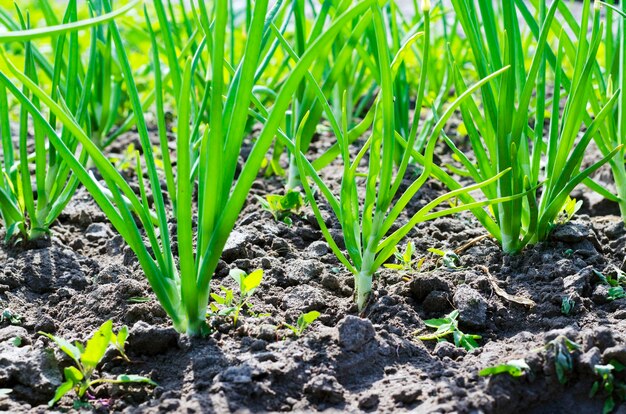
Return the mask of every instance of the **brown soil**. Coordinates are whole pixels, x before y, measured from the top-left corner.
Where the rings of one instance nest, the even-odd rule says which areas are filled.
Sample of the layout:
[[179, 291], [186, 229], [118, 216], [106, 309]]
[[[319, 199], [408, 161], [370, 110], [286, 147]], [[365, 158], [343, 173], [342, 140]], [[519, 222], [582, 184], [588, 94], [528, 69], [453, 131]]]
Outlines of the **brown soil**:
[[[11, 412], [43, 412], [62, 379], [62, 370], [69, 362], [36, 332], [45, 331], [70, 339], [84, 339], [106, 319], [131, 327], [128, 349], [132, 364], [108, 355], [100, 371], [107, 375], [130, 373], [148, 375], [159, 384], [157, 388], [102, 386], [95, 390], [94, 410], [139, 413], [173, 412], [202, 413], [297, 411], [396, 412], [518, 412], [541, 413], [601, 412], [603, 399], [587, 397], [595, 378], [592, 365], [616, 359], [626, 364], [626, 299], [607, 300], [607, 291], [593, 271], [624, 267], [626, 230], [617, 216], [598, 216], [592, 207], [573, 221], [556, 229], [549, 241], [530, 247], [517, 257], [504, 256], [493, 241], [486, 238], [460, 252], [460, 268], [443, 268], [427, 248], [456, 249], [485, 232], [469, 215], [459, 215], [420, 225], [406, 238], [415, 244], [418, 257], [427, 256], [422, 272], [400, 273], [386, 269], [377, 274], [374, 297], [363, 315], [358, 315], [352, 299], [353, 281], [328, 248], [309, 209], [290, 226], [274, 220], [251, 196], [230, 240], [212, 284], [214, 289], [233, 285], [227, 276], [229, 268], [265, 269], [265, 279], [252, 300], [254, 312], [271, 314], [263, 317], [244, 316], [236, 329], [230, 320], [213, 319], [213, 332], [205, 338], [193, 339], [178, 335], [170, 326], [133, 255], [82, 188], [52, 230], [53, 238], [36, 246], [0, 247], [0, 306], [21, 317], [18, 325], [6, 320], [0, 324], [0, 387], [14, 390], [0, 402], [0, 410]], [[424, 320], [442, 316], [459, 307], [463, 332], [482, 335], [479, 348], [469, 353], [446, 342], [421, 342], [414, 333], [425, 329]], [[557, 380], [554, 355], [544, 344], [562, 335], [581, 345], [573, 355], [573, 371], [565, 385]], [[523, 357], [533, 372], [516, 379], [503, 374], [489, 379], [477, 374], [484, 367]], [[280, 325], [284, 322], [293, 323], [302, 312], [318, 309], [323, 315], [298, 339]], [[410, 207], [414, 210], [443, 191], [439, 184], [429, 181]], [[259, 196], [280, 191], [280, 181], [259, 179], [252, 191]], [[507, 292], [536, 302], [532, 308], [496, 294], [492, 281]], [[568, 316], [561, 312], [562, 297], [570, 296], [576, 305]], [[65, 397], [58, 408], [71, 409], [72, 399]], [[342, 234], [335, 221], [328, 219], [334, 235]], [[330, 171], [328, 178], [338, 180], [337, 171]], [[135, 303], [136, 297], [149, 297], [147, 302]], [[14, 337], [21, 337], [21, 345], [15, 346]]]

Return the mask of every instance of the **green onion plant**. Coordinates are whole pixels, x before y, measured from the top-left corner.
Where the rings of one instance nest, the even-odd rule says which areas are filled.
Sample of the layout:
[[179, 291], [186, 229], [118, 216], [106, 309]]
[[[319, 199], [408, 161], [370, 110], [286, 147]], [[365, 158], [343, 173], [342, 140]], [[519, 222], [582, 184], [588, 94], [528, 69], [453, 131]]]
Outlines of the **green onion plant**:
[[[343, 172], [339, 197], [335, 195], [314, 169], [310, 168], [302, 149], [302, 129], [298, 129], [296, 139], [296, 153], [303, 186], [323, 234], [336, 256], [355, 277], [355, 294], [357, 306], [361, 311], [366, 305], [371, 292], [374, 274], [394, 253], [399, 242], [418, 223], [467, 209], [478, 208], [500, 200], [462, 204], [440, 211], [432, 211], [441, 203], [494, 182], [504, 175], [507, 171], [478, 184], [452, 191], [432, 201], [418, 211], [411, 214], [409, 220], [393, 230], [401, 214], [434, 170], [433, 158], [438, 136], [445, 124], [462, 102], [487, 82], [505, 72], [509, 68], [504, 68], [486, 77], [470, 88], [450, 105], [431, 129], [424, 154], [416, 156], [424, 167], [421, 173], [405, 190], [400, 191], [401, 182], [404, 178], [412, 151], [404, 151], [397, 169], [394, 157], [396, 142], [401, 142], [405, 148], [413, 148], [417, 135], [420, 119], [415, 117], [408, 137], [400, 137], [395, 128], [394, 82], [399, 65], [392, 63], [387, 31], [380, 6], [372, 5], [372, 22], [374, 26], [377, 52], [375, 59], [378, 71], [379, 94], [375, 104], [375, 117], [371, 133], [356, 155], [352, 157], [350, 149], [347, 102], [344, 98], [340, 120], [335, 118], [332, 109], [326, 104], [326, 115], [330, 120], [339, 145]], [[325, 201], [340, 223], [347, 254], [342, 251], [331, 235], [321, 214], [319, 203]], [[427, 62], [429, 57], [430, 7], [426, 0], [423, 7], [425, 19], [422, 54]], [[422, 87], [417, 102], [416, 112], [420, 112], [424, 89]], [[319, 190], [314, 194], [309, 176]], [[356, 184], [363, 180], [364, 192]], [[316, 200], [316, 194], [322, 197], [323, 201]], [[367, 162], [366, 171], [360, 171]], [[304, 117], [301, 126], [307, 123]]]
[[[271, 108], [267, 111], [261, 105], [257, 109], [265, 121], [240, 171], [237, 167], [244, 140], [246, 123], [253, 103], [258, 104], [253, 94], [256, 68], [262, 58], [262, 41], [269, 28], [268, 0], [260, 0], [254, 3], [243, 53], [235, 68], [227, 62], [225, 49], [230, 7], [227, 1], [217, 1], [210, 13], [203, 2], [194, 3], [196, 15], [202, 31], [204, 48], [199, 48], [193, 58], [186, 59], [181, 75], [179, 93], [176, 97], [176, 171], [165, 162], [166, 175], [173, 178], [165, 193], [177, 203], [171, 215], [162, 190], [142, 106], [120, 33], [115, 22], [109, 22], [109, 28], [136, 120], [147, 176], [145, 181], [138, 162], [139, 194], [135, 194], [129, 184], [91, 140], [63, 102], [58, 103], [3, 55], [11, 74], [61, 121], [89, 155], [104, 180], [104, 186], [87, 172], [75, 154], [54, 132], [52, 127], [34, 104], [5, 74], [0, 74], [0, 83], [25, 106], [35, 121], [50, 137], [51, 142], [135, 253], [158, 299], [178, 330], [193, 335], [201, 334], [206, 326], [206, 314], [209, 298], [209, 285], [228, 237], [242, 208], [267, 152], [276, 136], [285, 137], [279, 130], [293, 97], [312, 64], [326, 55], [334, 40], [348, 23], [358, 19], [375, 1], [365, 0], [346, 9], [304, 52], [283, 83]], [[209, 80], [200, 79], [210, 92], [205, 111], [200, 109], [205, 99], [195, 100], [193, 84], [198, 81], [196, 69], [205, 57], [211, 68]], [[160, 58], [157, 53], [159, 41], [152, 30], [155, 76], [160, 71]], [[104, 12], [111, 11], [109, 0], [103, 0]], [[198, 142], [192, 137], [197, 128], [200, 132]], [[162, 106], [157, 104], [159, 117], [163, 115]], [[168, 225], [169, 219], [174, 219], [175, 229]], [[197, 187], [197, 205], [192, 201]], [[175, 50], [167, 50], [168, 54], [175, 55]], [[159, 124], [160, 136], [164, 125]], [[149, 201], [149, 191], [154, 201]], [[202, 116], [209, 122], [201, 122]]]
[[[618, 100], [607, 117], [605, 122], [594, 137], [596, 145], [603, 156], [608, 155], [612, 148], [622, 146], [616, 156], [609, 159], [608, 163], [613, 176], [616, 194], [594, 182], [587, 179], [586, 183], [604, 197], [618, 203], [622, 218], [626, 223], [626, 94], [623, 90], [626, 86], [626, 40], [623, 35], [626, 31], [626, 5], [622, 1], [620, 8], [597, 1], [596, 5], [604, 4], [605, 8], [605, 17], [606, 21], [604, 39], [604, 64], [600, 66], [605, 70], [593, 72], [598, 75], [598, 85], [596, 93], [592, 94], [592, 103], [593, 117], [597, 117], [601, 109], [615, 94], [619, 92]], [[574, 24], [576, 20], [568, 20]]]
[[[618, 7], [612, 2], [594, 1], [595, 8], [605, 7], [605, 33], [602, 48], [605, 52], [599, 54], [593, 69], [593, 76], [596, 81], [590, 101], [591, 113], [583, 113], [585, 125], [590, 125], [593, 120], [617, 91], [623, 91], [625, 82], [624, 75], [624, 20], [626, 13], [624, 6]], [[594, 139], [597, 147], [603, 156], [607, 156], [613, 148], [625, 144], [623, 127], [624, 121], [622, 117], [625, 100], [624, 95], [620, 92], [618, 101], [604, 123], [600, 125]], [[624, 164], [624, 147], [608, 163], [613, 174], [616, 194], [590, 177], [585, 177], [584, 184], [605, 198], [618, 203], [623, 218], [625, 217], [626, 205], [624, 201], [626, 178]], [[562, 23], [559, 18], [552, 21], [552, 32], [557, 35], [564, 30], [575, 34], [580, 32], [579, 20], [570, 9], [567, 3], [559, 2], [558, 10], [562, 17]], [[548, 62], [553, 69], [562, 73], [562, 85], [565, 93], [569, 93], [572, 84], [571, 73], [567, 74], [565, 68], [557, 66], [556, 56], [549, 50], [547, 56]], [[529, 26], [534, 36], [538, 36], [537, 25], [527, 4], [520, 0], [515, 0], [520, 12]], [[570, 60], [575, 60], [576, 48], [572, 40], [566, 36], [563, 40], [564, 52]], [[545, 0], [531, 0], [532, 5], [540, 14], [545, 8]]]
[[[368, 96], [372, 95], [372, 71], [376, 71], [365, 47], [361, 44], [371, 30], [371, 13], [368, 9], [361, 19], [348, 23], [332, 44], [329, 58], [316, 61], [307, 75], [317, 79], [318, 86], [308, 82], [303, 82], [298, 89], [294, 100], [285, 118], [284, 132], [293, 141], [296, 128], [300, 126], [307, 113], [307, 123], [301, 127], [302, 143], [302, 150], [307, 151], [324, 118], [324, 102], [340, 102], [344, 91], [350, 101], [350, 109], [357, 108], [356, 101], [368, 103]], [[323, 2], [319, 8], [311, 7], [307, 8], [304, 0], [292, 0], [289, 18], [280, 26], [276, 23], [271, 26], [274, 43], [286, 54], [283, 67], [297, 64], [303, 52], [316, 42], [324, 32], [327, 25], [332, 23], [348, 9], [352, 2], [347, 0], [336, 2]], [[289, 163], [287, 171], [286, 187], [287, 191], [299, 185], [299, 172], [297, 167], [296, 154], [289, 152]], [[272, 156], [274, 171], [282, 170], [277, 166], [284, 149], [283, 145], [279, 140]], [[278, 88], [275, 75], [267, 88]], [[307, 13], [312, 13], [313, 17], [312, 23], [307, 20]], [[294, 33], [285, 33], [292, 25]]]
[[[446, 142], [461, 162], [467, 173], [479, 183], [510, 168], [512, 174], [481, 189], [488, 200], [526, 193], [526, 197], [518, 197], [492, 207], [493, 215], [478, 218], [500, 242], [504, 251], [511, 254], [521, 251], [527, 244], [544, 240], [556, 222], [572, 190], [593, 172], [609, 161], [623, 147], [610, 145], [601, 160], [581, 170], [586, 149], [615, 107], [620, 91], [616, 91], [606, 101], [580, 136], [593, 92], [593, 71], [603, 31], [598, 8], [591, 12], [590, 1], [585, 1], [578, 38], [564, 30], [559, 33], [555, 67], [563, 68], [569, 55], [573, 69], [571, 80], [565, 79], [561, 69], [554, 72], [554, 92], [551, 108], [546, 108], [546, 92], [545, 73], [549, 51], [548, 37], [560, 0], [555, 0], [549, 8], [545, 8], [542, 18], [537, 24], [541, 29], [531, 49], [524, 43], [517, 16], [518, 11], [513, 2], [504, 1], [496, 5], [485, 1], [453, 0], [453, 5], [472, 50], [475, 69], [483, 77], [492, 70], [507, 66], [512, 68], [499, 79], [482, 87], [482, 108], [469, 99], [460, 106], [475, 159], [471, 160], [446, 136]], [[459, 93], [467, 88], [459, 70], [455, 67], [455, 87]], [[544, 132], [545, 111], [551, 113], [548, 131]], [[564, 51], [569, 43], [574, 45], [575, 54], [571, 56]], [[564, 82], [571, 83], [566, 97], [561, 94]], [[530, 106], [533, 93], [537, 95], [535, 107]], [[525, 58], [532, 53], [529, 66], [525, 66]], [[566, 105], [561, 111], [562, 100]], [[591, 33], [588, 41], [588, 28]]]
[[[57, 129], [58, 123], [53, 113], [49, 115], [47, 122], [53, 131], [47, 131], [29, 113], [29, 105], [39, 112], [43, 110], [40, 100], [25, 88], [22, 92], [30, 101], [28, 105], [24, 103], [14, 106], [8, 96], [6, 86], [0, 84], [0, 170], [0, 213], [5, 229], [5, 240], [33, 240], [48, 234], [50, 227], [71, 199], [78, 185], [78, 181], [67, 164], [47, 139], [51, 133], [58, 137], [76, 156], [83, 166], [87, 160], [87, 154], [79, 149], [68, 128]], [[93, 65], [83, 76], [79, 75], [81, 56], [76, 28], [86, 28], [107, 21], [128, 10], [126, 7], [98, 18], [84, 21], [77, 21], [77, 5], [75, 0], [68, 3], [62, 22], [47, 29], [49, 34], [56, 34], [52, 63], [48, 62], [33, 44], [33, 39], [41, 37], [47, 30], [30, 28], [29, 15], [16, 6], [17, 19], [2, 11], [2, 21], [11, 31], [0, 34], [0, 43], [7, 44], [16, 41], [25, 40], [22, 72], [34, 86], [42, 84], [50, 86], [50, 99], [58, 103], [63, 102], [67, 110], [81, 126], [87, 124], [90, 87], [94, 79]], [[92, 47], [89, 61], [93, 62], [94, 51]]]
[[[394, 54], [403, 53], [404, 57], [399, 67], [394, 83], [395, 124], [398, 134], [404, 137], [409, 136], [412, 124], [411, 118], [415, 116], [425, 117], [424, 122], [415, 142], [415, 149], [419, 152], [423, 151], [426, 139], [431, 128], [437, 120], [437, 116], [449, 102], [452, 79], [447, 59], [426, 59], [422, 54], [423, 50], [418, 45], [424, 32], [425, 16], [418, 6], [417, 2], [413, 2], [413, 6], [410, 10], [409, 17], [401, 11], [401, 6], [408, 7], [398, 2], [390, 2], [387, 8], [387, 26], [391, 33], [391, 48]], [[456, 35], [459, 22], [457, 17], [448, 13], [442, 1], [432, 3], [428, 18], [430, 23], [429, 50], [445, 50], [448, 44], [459, 47], [460, 37]], [[421, 95], [420, 88], [425, 88], [423, 98], [421, 113], [414, 110], [418, 103], [412, 97]], [[404, 147], [399, 142], [394, 153], [397, 164], [402, 158]], [[452, 16], [452, 22], [447, 21]], [[415, 75], [419, 70], [420, 76]]]

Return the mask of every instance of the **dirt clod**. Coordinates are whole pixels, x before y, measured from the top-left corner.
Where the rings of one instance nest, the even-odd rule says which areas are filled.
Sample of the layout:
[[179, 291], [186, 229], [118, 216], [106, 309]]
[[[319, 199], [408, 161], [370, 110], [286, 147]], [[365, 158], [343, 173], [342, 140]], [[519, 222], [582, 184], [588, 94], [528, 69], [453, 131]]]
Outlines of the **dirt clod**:
[[17, 347], [9, 342], [1, 342], [0, 347], [0, 388], [7, 388], [12, 389], [14, 394], [30, 404], [35, 405], [46, 403], [54, 394], [56, 388], [61, 384], [62, 378], [52, 353], [42, 348], [30, 346]]
[[626, 365], [626, 345], [618, 345], [605, 349], [602, 355], [602, 358], [605, 363], [610, 363], [611, 360], [615, 360], [624, 365]]
[[367, 343], [374, 339], [375, 335], [375, 331], [372, 323], [368, 320], [349, 315], [346, 318], [339, 322], [338, 327], [339, 337], [339, 341], [342, 347], [347, 351], [352, 352], [356, 352], [363, 348]]
[[318, 403], [322, 403], [337, 404], [344, 401], [344, 390], [334, 377], [324, 374], [320, 374], [311, 379], [304, 387], [304, 391], [313, 402]]
[[149, 325], [143, 321], [139, 321], [132, 326], [129, 332], [128, 345], [128, 350], [137, 354], [150, 355], [155, 355], [163, 353], [177, 345], [178, 334], [173, 328], [162, 328]]
[[568, 243], [575, 243], [580, 242], [584, 240], [588, 237], [590, 233], [588, 228], [580, 224], [570, 222], [563, 225], [559, 226], [552, 232], [551, 237], [553, 240]]
[[477, 291], [466, 285], [462, 285], [457, 288], [453, 298], [453, 303], [459, 311], [459, 321], [464, 324], [472, 328], [481, 329], [485, 326], [487, 319], [487, 303], [483, 296]]

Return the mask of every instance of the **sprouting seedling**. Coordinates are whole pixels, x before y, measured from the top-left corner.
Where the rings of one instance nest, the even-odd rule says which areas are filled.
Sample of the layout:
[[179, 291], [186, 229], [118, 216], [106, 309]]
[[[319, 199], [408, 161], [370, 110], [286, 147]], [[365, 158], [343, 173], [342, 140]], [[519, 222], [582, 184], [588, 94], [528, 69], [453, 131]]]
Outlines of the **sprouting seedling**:
[[516, 359], [508, 361], [508, 362], [485, 368], [479, 371], [479, 376], [491, 376], [506, 373], [513, 377], [519, 377], [530, 371], [530, 368], [524, 359]]
[[574, 198], [567, 197], [565, 204], [563, 206], [561, 213], [557, 217], [554, 224], [564, 224], [570, 221], [573, 217], [580, 209], [582, 206], [582, 200], [577, 200]]
[[11, 324], [14, 325], [20, 325], [21, 323], [21, 317], [13, 311], [12, 310], [7, 308], [0, 314], [0, 323], [7, 321]]
[[394, 255], [396, 259], [397, 263], [384, 264], [384, 267], [391, 269], [400, 271], [404, 272], [419, 271], [421, 268], [425, 259], [424, 257], [416, 260], [413, 258], [415, 251], [413, 242], [409, 241], [405, 249], [404, 253], [401, 253], [396, 245]]
[[125, 349], [126, 342], [128, 338], [129, 334], [128, 326], [124, 325], [118, 332], [117, 335], [112, 334], [110, 343], [120, 354], [123, 359], [129, 362], [131, 361], [126, 354]]
[[215, 303], [211, 303], [212, 314], [219, 316], [232, 316], [234, 325], [236, 325], [242, 309], [248, 305], [248, 301], [262, 281], [263, 275], [263, 269], [258, 269], [247, 275], [243, 270], [237, 269], [232, 269], [229, 274], [232, 279], [238, 284], [239, 290], [239, 299], [235, 300], [234, 290], [223, 287], [220, 288], [223, 293], [223, 297], [213, 292], [211, 296]]
[[564, 315], [570, 315], [573, 310], [575, 306], [575, 302], [572, 296], [568, 295], [569, 296], [564, 296], [562, 297], [561, 306], [561, 313]]
[[563, 384], [567, 383], [568, 378], [573, 370], [573, 363], [572, 352], [579, 350], [580, 346], [566, 337], [561, 335], [546, 344], [545, 349], [553, 353], [556, 373], [559, 383]]
[[298, 191], [292, 190], [288, 190], [285, 195], [277, 195], [273, 194], [267, 195], [264, 198], [257, 196], [256, 197], [263, 209], [271, 213], [275, 220], [283, 222], [289, 225], [293, 224], [291, 217], [292, 214], [298, 214], [305, 204], [302, 194]]
[[626, 273], [617, 268], [614, 268], [615, 276], [610, 273], [604, 274], [594, 269], [593, 271], [603, 284], [609, 286], [607, 297], [608, 300], [611, 301], [619, 299], [626, 297], [626, 292], [624, 288], [626, 285]]
[[607, 414], [611, 413], [617, 404], [626, 400], [626, 383], [623, 382], [615, 378], [615, 372], [624, 372], [625, 366], [619, 362], [612, 359], [609, 364], [603, 365], [595, 365], [594, 371], [601, 378], [595, 381], [590, 392], [590, 398], [593, 398], [601, 389], [606, 398], [603, 407], [603, 414]]
[[290, 329], [297, 337], [300, 337], [303, 333], [314, 321], [318, 319], [321, 314], [317, 311], [310, 311], [310, 312], [302, 314], [298, 317], [297, 321], [295, 326], [285, 323], [282, 324]]
[[572, 256], [574, 254], [574, 250], [572, 249], [566, 249], [563, 254], [568, 257]]
[[476, 340], [481, 339], [481, 335], [466, 334], [459, 330], [458, 325], [459, 310], [454, 310], [445, 317], [438, 319], [432, 319], [424, 321], [425, 325], [428, 327], [437, 329], [433, 334], [418, 336], [418, 339], [423, 340], [429, 340], [446, 341], [446, 337], [452, 335], [454, 343], [457, 347], [462, 347], [468, 351], [478, 348], [479, 346]]
[[458, 255], [454, 252], [449, 250], [445, 251], [435, 248], [429, 248], [428, 251], [432, 253], [441, 257], [441, 261], [444, 266], [449, 269], [458, 269], [460, 266], [460, 259]]
[[38, 332], [51, 340], [66, 354], [72, 359], [75, 365], [64, 368], [65, 381], [57, 389], [53, 398], [49, 403], [50, 408], [54, 405], [65, 395], [73, 390], [79, 399], [83, 398], [89, 389], [96, 385], [104, 383], [116, 384], [137, 383], [142, 383], [156, 386], [157, 384], [149, 378], [143, 376], [122, 374], [113, 379], [109, 378], [93, 378], [96, 369], [102, 360], [106, 352], [111, 346], [119, 351], [126, 360], [127, 358], [124, 352], [124, 347], [128, 334], [128, 329], [124, 326], [116, 335], [112, 329], [112, 321], [108, 320], [90, 337], [85, 346], [79, 342], [71, 343], [65, 339], [43, 332]]

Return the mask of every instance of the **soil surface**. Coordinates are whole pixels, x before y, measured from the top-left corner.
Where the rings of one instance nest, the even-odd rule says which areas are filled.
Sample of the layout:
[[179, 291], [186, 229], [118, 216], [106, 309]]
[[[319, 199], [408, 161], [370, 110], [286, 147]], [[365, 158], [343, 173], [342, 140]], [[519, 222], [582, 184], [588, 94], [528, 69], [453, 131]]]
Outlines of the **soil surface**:
[[[308, 207], [289, 225], [277, 221], [251, 196], [226, 247], [212, 284], [214, 293], [222, 286], [234, 288], [228, 269], [265, 269], [264, 281], [251, 299], [252, 312], [242, 316], [236, 327], [230, 318], [212, 318], [213, 333], [202, 339], [177, 335], [154, 297], [134, 255], [114, 230], [82, 187], [53, 228], [51, 240], [28, 246], [0, 247], [0, 307], [9, 311], [0, 325], [0, 388], [10, 388], [13, 392], [0, 400], [0, 412], [45, 412], [69, 362], [38, 330], [71, 339], [85, 340], [101, 323], [111, 318], [116, 328], [129, 325], [128, 363], [109, 353], [97, 375], [139, 374], [151, 377], [159, 386], [100, 386], [93, 392], [93, 410], [135, 413], [179, 412], [184, 413], [271, 412], [467, 412], [501, 413], [510, 412], [547, 413], [602, 412], [603, 396], [590, 397], [594, 365], [616, 360], [626, 363], [626, 299], [609, 300], [608, 288], [593, 270], [610, 274], [625, 268], [626, 229], [617, 215], [609, 215], [582, 192], [586, 213], [555, 229], [549, 241], [530, 247], [516, 257], [505, 256], [470, 214], [462, 214], [419, 225], [404, 242], [413, 241], [417, 258], [425, 258], [420, 272], [382, 269], [376, 277], [374, 296], [361, 316], [353, 304], [353, 280], [329, 249]], [[431, 331], [423, 321], [444, 316], [458, 308], [461, 331], [482, 336], [479, 348], [469, 352], [448, 342], [422, 341], [416, 337]], [[480, 377], [480, 369], [522, 357], [532, 370], [518, 379], [506, 375]], [[566, 337], [580, 346], [571, 353], [572, 367], [565, 384], [560, 383], [555, 366], [555, 353]], [[402, 220], [445, 190], [430, 180], [410, 205]], [[300, 314], [315, 309], [323, 314], [298, 338], [281, 324], [294, 324]], [[282, 191], [280, 180], [259, 178], [252, 191], [259, 196]], [[444, 266], [439, 257], [427, 252], [427, 248], [458, 251], [459, 261], [454, 269]], [[329, 216], [327, 221], [338, 241], [342, 237], [337, 222]], [[73, 411], [71, 397], [65, 397], [56, 409]], [[567, 315], [562, 310], [563, 297], [569, 297], [575, 305]], [[339, 183], [339, 170], [330, 168], [325, 178]], [[315, 144], [318, 150], [329, 144], [323, 141]]]

